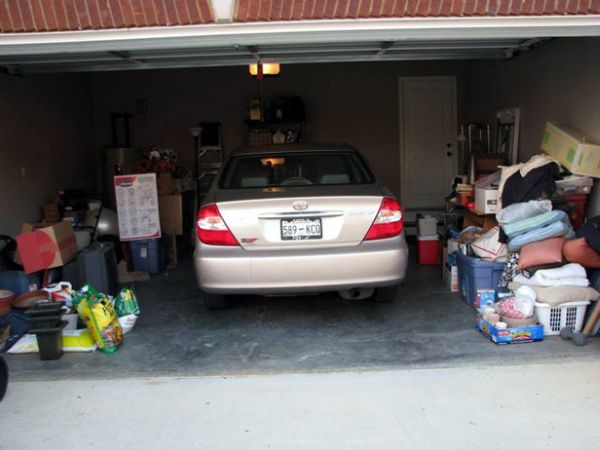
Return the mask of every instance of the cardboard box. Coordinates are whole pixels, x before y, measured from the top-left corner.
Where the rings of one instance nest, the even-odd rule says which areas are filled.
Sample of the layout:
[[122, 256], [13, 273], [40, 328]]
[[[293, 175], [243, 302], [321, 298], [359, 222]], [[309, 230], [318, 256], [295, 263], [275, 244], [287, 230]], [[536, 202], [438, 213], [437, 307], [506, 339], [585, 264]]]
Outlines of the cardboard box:
[[25, 273], [31, 273], [46, 269], [59, 267], [72, 260], [78, 251], [77, 247], [76, 238], [71, 226], [68, 222], [60, 222], [60, 223], [40, 229], [34, 230], [32, 225], [25, 225], [22, 229], [23, 234], [18, 235], [16, 238], [20, 260], [24, 267]]
[[159, 211], [161, 230], [163, 234], [174, 236], [183, 234], [182, 195], [171, 195], [169, 196], [158, 196], [159, 207]]
[[171, 173], [165, 172], [157, 174], [157, 185], [158, 195], [170, 195], [174, 194], [174, 185]]
[[600, 144], [587, 137], [584, 133], [579, 130], [557, 125], [547, 121], [545, 128], [541, 145], [541, 149], [557, 160], [572, 173], [579, 175], [585, 175], [595, 177], [600, 177]]
[[533, 325], [500, 329], [495, 328], [492, 324], [479, 317], [476, 327], [481, 333], [495, 343], [500, 345], [507, 344], [511, 344], [526, 343], [544, 340], [543, 325]]
[[457, 266], [451, 266], [447, 264], [445, 266], [445, 275], [444, 279], [448, 288], [451, 292], [459, 292], [458, 275], [458, 270]]
[[475, 192], [475, 209], [479, 212], [486, 214], [494, 214], [497, 212], [498, 194], [499, 193], [498, 189], [490, 188], [476, 187]]

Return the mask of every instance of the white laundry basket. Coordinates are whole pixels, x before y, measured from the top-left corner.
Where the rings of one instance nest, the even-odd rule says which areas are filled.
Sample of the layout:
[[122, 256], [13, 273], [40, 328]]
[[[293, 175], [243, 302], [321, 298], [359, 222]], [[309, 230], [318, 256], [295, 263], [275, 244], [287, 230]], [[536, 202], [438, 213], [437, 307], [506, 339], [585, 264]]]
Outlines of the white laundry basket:
[[587, 301], [565, 303], [554, 307], [547, 304], [535, 302], [535, 311], [538, 321], [544, 328], [544, 335], [559, 335], [561, 330], [566, 327], [571, 329], [576, 332], [580, 332], [582, 328], [586, 309], [591, 302]]

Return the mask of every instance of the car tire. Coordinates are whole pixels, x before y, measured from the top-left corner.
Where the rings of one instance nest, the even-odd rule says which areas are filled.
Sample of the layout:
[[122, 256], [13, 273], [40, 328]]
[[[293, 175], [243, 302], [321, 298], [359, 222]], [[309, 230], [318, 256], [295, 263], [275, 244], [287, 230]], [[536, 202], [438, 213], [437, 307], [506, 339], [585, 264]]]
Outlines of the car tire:
[[373, 300], [378, 303], [388, 303], [392, 302], [396, 300], [398, 294], [399, 286], [395, 285], [393, 286], [389, 286], [385, 287], [377, 288], [374, 297], [373, 295]]
[[227, 296], [223, 295], [208, 293], [202, 293], [204, 303], [207, 309], [212, 310], [220, 310], [228, 308], [230, 305], [230, 300]]
[[0, 401], [3, 399], [7, 389], [8, 383], [9, 374], [8, 373], [8, 368], [6, 363], [4, 359], [0, 355]]

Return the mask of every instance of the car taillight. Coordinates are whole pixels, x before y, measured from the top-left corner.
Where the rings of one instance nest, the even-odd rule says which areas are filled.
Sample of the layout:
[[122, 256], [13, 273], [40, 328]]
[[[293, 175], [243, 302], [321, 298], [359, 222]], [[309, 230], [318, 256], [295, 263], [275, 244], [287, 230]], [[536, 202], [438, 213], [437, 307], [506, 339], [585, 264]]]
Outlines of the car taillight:
[[220, 214], [219, 210], [215, 204], [211, 204], [201, 208], [197, 217], [197, 235], [200, 241], [206, 244], [214, 245], [233, 246], [239, 245], [236, 239], [227, 226]]
[[373, 240], [393, 237], [398, 235], [402, 232], [404, 224], [403, 217], [400, 205], [396, 200], [388, 197], [384, 197], [377, 215], [374, 221], [366, 235], [364, 240]]

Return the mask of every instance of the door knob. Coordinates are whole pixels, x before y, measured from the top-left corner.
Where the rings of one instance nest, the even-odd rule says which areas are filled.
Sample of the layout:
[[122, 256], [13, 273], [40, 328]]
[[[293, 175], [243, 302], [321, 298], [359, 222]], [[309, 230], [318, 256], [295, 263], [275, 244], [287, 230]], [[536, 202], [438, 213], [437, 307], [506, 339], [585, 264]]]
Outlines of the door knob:
[[448, 151], [450, 152], [447, 152], [447, 156], [452, 156], [452, 152]]
[[452, 147], [452, 143], [448, 143], [445, 145], [449, 148]]

